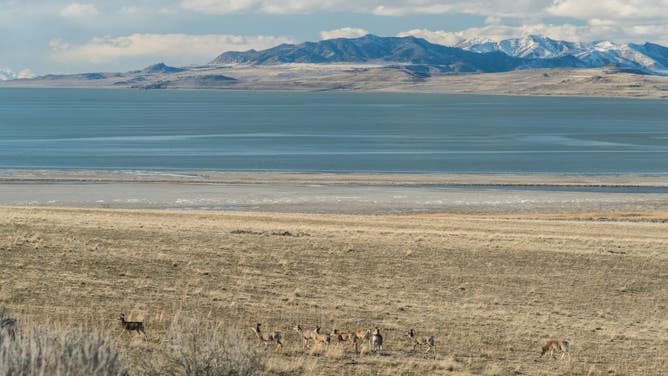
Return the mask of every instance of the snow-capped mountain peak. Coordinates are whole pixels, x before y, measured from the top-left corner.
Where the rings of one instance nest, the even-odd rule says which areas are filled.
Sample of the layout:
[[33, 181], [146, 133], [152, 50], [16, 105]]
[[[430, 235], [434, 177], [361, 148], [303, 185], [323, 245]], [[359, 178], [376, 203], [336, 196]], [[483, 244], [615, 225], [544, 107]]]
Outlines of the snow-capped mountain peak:
[[581, 61], [583, 66], [593, 68], [614, 65], [623, 69], [630, 69], [645, 73], [654, 74], [668, 75], [668, 48], [655, 44], [647, 43], [643, 45], [631, 44], [621, 44], [606, 40], [593, 42], [572, 42], [552, 39], [537, 35], [529, 35], [524, 37], [502, 40], [497, 42], [489, 41], [477, 43], [472, 40], [459, 43], [457, 47], [479, 53], [499, 51], [514, 57], [541, 59], [553, 59], [571, 56]]

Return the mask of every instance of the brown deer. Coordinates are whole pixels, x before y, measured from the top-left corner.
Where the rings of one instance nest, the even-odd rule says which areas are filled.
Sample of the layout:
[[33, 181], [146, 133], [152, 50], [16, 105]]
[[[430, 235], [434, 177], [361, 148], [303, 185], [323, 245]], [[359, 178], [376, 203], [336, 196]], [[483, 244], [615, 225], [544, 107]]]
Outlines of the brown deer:
[[278, 350], [282, 349], [283, 345], [282, 338], [283, 340], [283, 333], [278, 331], [267, 333], [263, 333], [261, 330], [261, 323], [257, 323], [255, 327], [251, 329], [255, 334], [259, 340], [264, 346], [266, 350], [268, 346], [268, 342], [276, 342], [277, 344], [276, 349]]
[[383, 343], [383, 338], [378, 327], [375, 327], [375, 330], [373, 331], [371, 339], [372, 343], [371, 349], [372, 351], [382, 353]]
[[318, 326], [313, 331], [314, 335], [313, 339], [314, 339], [316, 343], [322, 343], [328, 346], [330, 345], [332, 337], [328, 334], [324, 334], [320, 333], [321, 328]]
[[554, 352], [562, 353], [559, 359], [560, 360], [567, 356], [570, 361], [570, 355], [569, 351], [570, 345], [570, 340], [556, 340], [552, 339], [554, 340], [549, 340], [543, 345], [541, 349], [542, 350], [540, 357], [549, 352], [549, 356], [556, 359]]
[[306, 330], [299, 324], [293, 328], [299, 335], [303, 342], [304, 346], [304, 347], [308, 348], [310, 343], [309, 341], [314, 339], [314, 335], [315, 335], [314, 331], [310, 330]]
[[146, 335], [145, 330], [144, 323], [143, 321], [139, 322], [136, 322], [126, 321], [123, 313], [120, 314], [119, 320], [122, 326], [125, 330], [126, 331], [131, 334], [135, 330], [138, 334], [142, 334]]
[[337, 341], [337, 346], [342, 344], [344, 342], [348, 342], [352, 344], [354, 344], [355, 333], [353, 332], [339, 332], [338, 329], [333, 329], [331, 334], [329, 335], [333, 338], [332, 339]]
[[371, 347], [371, 329], [363, 329], [359, 328], [352, 331], [353, 337], [353, 344], [355, 348], [355, 352], [359, 354], [359, 345], [363, 343], [368, 343], [370, 349]]
[[433, 348], [435, 354], [435, 336], [417, 336], [414, 330], [412, 328], [405, 334], [410, 338], [413, 343], [413, 352], [419, 347], [421, 351], [423, 345], [427, 346], [425, 353], [429, 353]]

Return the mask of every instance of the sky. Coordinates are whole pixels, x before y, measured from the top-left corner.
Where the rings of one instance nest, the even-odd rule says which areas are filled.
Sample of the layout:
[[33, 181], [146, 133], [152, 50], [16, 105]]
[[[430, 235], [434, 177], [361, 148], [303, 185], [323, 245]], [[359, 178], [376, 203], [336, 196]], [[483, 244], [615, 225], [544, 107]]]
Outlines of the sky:
[[611, 40], [617, 42], [653, 42], [668, 46], [668, 0], [432, 0], [316, 0], [155, 0], [113, 1], [91, 0], [0, 0], [0, 73], [27, 76], [34, 74], [137, 70], [154, 63], [163, 62], [175, 66], [206, 63], [224, 51], [268, 48], [281, 43], [295, 43], [340, 37], [355, 37], [370, 33], [383, 36], [418, 36], [435, 43], [453, 45], [465, 39], [486, 38], [496, 40], [539, 34], [555, 39], [575, 41]]

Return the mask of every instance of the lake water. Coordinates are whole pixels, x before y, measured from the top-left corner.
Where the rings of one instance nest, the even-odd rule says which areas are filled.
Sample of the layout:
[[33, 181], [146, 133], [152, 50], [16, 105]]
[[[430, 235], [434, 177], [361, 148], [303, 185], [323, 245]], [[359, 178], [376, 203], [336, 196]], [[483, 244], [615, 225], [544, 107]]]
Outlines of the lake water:
[[329, 93], [271, 93], [212, 91], [159, 91], [60, 89], [0, 89], [0, 168], [97, 169], [179, 169], [368, 172], [515, 173], [572, 173], [605, 174], [640, 173], [668, 174], [668, 101], [620, 99], [409, 94]]

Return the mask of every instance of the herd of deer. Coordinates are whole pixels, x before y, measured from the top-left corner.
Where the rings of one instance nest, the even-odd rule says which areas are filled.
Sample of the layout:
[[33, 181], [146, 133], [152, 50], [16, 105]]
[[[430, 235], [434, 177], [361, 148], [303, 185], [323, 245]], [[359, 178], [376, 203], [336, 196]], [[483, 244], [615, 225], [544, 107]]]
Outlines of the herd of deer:
[[[294, 327], [306, 348], [310, 347], [311, 342], [328, 346], [334, 342], [338, 345], [348, 343], [355, 348], [355, 353], [359, 353], [359, 346], [368, 342], [371, 352], [381, 353], [383, 349], [383, 337], [378, 326], [373, 329], [356, 329], [346, 332], [342, 332], [334, 328], [330, 334], [321, 333], [321, 329], [318, 325], [312, 330], [306, 330], [299, 324]], [[539, 358], [548, 353], [550, 357], [556, 359], [557, 354], [561, 354], [560, 360], [567, 356], [570, 360], [570, 340], [549, 340], [542, 346]], [[414, 330], [410, 329], [405, 335], [411, 340], [413, 352], [426, 346], [425, 354], [431, 352], [436, 356], [436, 336], [418, 336]], [[262, 345], [267, 348], [269, 342], [276, 342], [276, 349], [280, 350], [283, 346], [284, 335], [281, 331], [265, 332], [261, 329], [262, 324], [258, 323], [251, 329]], [[135, 332], [146, 335], [144, 321], [126, 321], [125, 316], [122, 312], [118, 320], [119, 320], [124, 331], [130, 333]], [[0, 320], [0, 332], [7, 332], [11, 339], [16, 337], [16, 319], [6, 317]]]
[[[317, 326], [312, 330], [306, 330], [299, 324], [293, 328], [302, 340], [304, 347], [309, 348], [311, 340], [316, 344], [328, 346], [334, 342], [338, 345], [348, 342], [354, 347], [355, 353], [359, 353], [359, 344], [368, 343], [371, 351], [381, 353], [383, 348], [383, 338], [378, 327], [373, 330], [367, 329], [357, 329], [347, 332], [341, 332], [337, 329], [333, 329], [330, 334], [321, 333], [321, 327]], [[421, 352], [423, 346], [426, 346], [425, 354], [431, 352], [436, 357], [436, 336], [418, 336], [413, 329], [409, 329], [405, 334], [411, 341], [413, 351], [420, 350]], [[569, 340], [549, 340], [542, 346], [539, 358], [548, 353], [551, 358], [556, 358], [556, 353], [561, 354], [560, 360], [566, 356], [570, 359], [569, 347], [570, 343]], [[276, 349], [280, 350], [283, 346], [284, 335], [281, 331], [265, 332], [261, 330], [262, 323], [258, 323], [251, 329], [264, 347], [266, 350], [269, 342], [276, 342]]]

